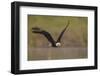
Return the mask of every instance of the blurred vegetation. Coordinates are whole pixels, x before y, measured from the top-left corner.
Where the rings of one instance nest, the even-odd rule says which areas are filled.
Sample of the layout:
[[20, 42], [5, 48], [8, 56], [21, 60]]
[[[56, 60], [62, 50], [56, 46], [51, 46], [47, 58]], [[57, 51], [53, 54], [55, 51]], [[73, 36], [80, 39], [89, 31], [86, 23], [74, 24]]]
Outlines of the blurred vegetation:
[[32, 27], [38, 27], [43, 29], [49, 32], [56, 41], [58, 37], [63, 28], [65, 28], [66, 24], [67, 25], [69, 19], [70, 23], [68, 29], [67, 29], [62, 38], [62, 47], [87, 47], [87, 41], [88, 43], [87, 38], [88, 40], [87, 36], [88, 37], [87, 33], [88, 29], [87, 31], [88, 27], [88, 18], [86, 17], [69, 16], [48, 16], [44, 15], [46, 16], [42, 15], [28, 15], [28, 44], [29, 48], [34, 47], [48, 47], [49, 42], [47, 40], [43, 35], [32, 33]]

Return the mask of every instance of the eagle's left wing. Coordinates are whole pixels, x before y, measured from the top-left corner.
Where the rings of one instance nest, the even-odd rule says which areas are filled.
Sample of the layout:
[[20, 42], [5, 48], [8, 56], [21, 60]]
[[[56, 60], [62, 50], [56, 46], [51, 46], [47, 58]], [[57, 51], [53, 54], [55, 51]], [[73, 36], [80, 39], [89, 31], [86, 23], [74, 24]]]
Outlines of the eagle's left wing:
[[56, 42], [61, 42], [61, 39], [64, 33], [68, 27], [70, 22], [68, 20], [68, 23], [64, 29], [63, 29], [58, 38]]

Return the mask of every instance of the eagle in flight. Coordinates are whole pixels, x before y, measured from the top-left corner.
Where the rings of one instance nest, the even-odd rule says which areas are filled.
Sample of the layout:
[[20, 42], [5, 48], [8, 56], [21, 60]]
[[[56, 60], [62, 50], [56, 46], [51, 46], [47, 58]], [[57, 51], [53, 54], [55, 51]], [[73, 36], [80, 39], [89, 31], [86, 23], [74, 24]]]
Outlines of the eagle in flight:
[[54, 40], [50, 33], [38, 27], [33, 27], [32, 29], [32, 33], [34, 33], [44, 35], [51, 44], [52, 47], [57, 47], [61, 46], [61, 39], [64, 33], [68, 27], [69, 25], [69, 20], [65, 28], [63, 29], [58, 37], [57, 41]]

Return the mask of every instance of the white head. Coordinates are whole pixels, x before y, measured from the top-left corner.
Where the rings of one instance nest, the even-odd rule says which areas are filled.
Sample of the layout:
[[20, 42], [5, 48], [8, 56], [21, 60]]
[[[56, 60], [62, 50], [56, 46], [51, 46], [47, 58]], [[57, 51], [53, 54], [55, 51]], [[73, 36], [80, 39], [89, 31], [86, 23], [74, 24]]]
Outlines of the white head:
[[62, 46], [61, 45], [61, 43], [57, 42], [56, 45], [58, 47]]

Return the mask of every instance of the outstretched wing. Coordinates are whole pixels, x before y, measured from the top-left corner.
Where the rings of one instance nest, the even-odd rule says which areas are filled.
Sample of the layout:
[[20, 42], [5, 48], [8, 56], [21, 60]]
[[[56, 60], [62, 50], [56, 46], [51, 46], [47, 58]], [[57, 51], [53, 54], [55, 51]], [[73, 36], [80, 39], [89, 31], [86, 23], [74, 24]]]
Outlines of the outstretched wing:
[[57, 40], [57, 42], [60, 42], [62, 37], [64, 33], [68, 27], [69, 25], [69, 20], [68, 23], [64, 29], [62, 31], [59, 36]]
[[37, 27], [33, 27], [35, 28], [32, 28], [32, 32], [35, 33], [41, 34], [45, 36], [47, 39], [52, 45], [52, 46], [56, 47], [55, 42], [50, 33]]

